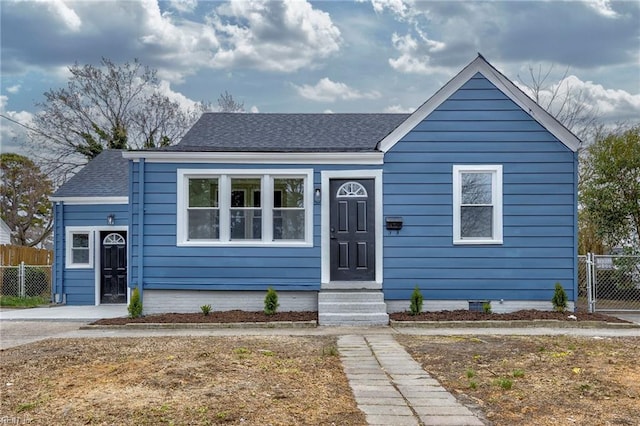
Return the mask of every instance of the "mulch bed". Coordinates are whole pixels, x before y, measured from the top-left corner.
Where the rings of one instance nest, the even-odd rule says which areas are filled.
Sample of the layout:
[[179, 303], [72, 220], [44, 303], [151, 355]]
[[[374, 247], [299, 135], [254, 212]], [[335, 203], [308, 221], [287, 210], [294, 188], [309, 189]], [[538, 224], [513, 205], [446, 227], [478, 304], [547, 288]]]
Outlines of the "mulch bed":
[[[576, 312], [578, 313], [532, 310], [524, 310], [508, 313], [489, 313], [464, 310], [455, 310], [453, 311], [425, 312], [416, 315], [412, 315], [408, 312], [394, 313], [390, 314], [390, 319], [400, 321], [487, 321], [540, 320], [579, 321], [597, 321], [613, 323], [629, 323], [628, 321], [615, 317], [600, 313]], [[577, 319], [570, 318], [570, 315], [574, 315]]]
[[[91, 325], [123, 325], [129, 323], [228, 323], [314, 321], [318, 321], [318, 313], [313, 311], [291, 312], [278, 312], [273, 315], [267, 315], [263, 312], [253, 312], [237, 310], [230, 311], [214, 311], [205, 316], [201, 313], [168, 313], [147, 315], [139, 318], [107, 318], [96, 321]], [[532, 310], [525, 310], [509, 313], [493, 313], [475, 312], [464, 310], [455, 310], [453, 311], [426, 312], [416, 315], [411, 315], [407, 312], [393, 313], [389, 315], [391, 320], [402, 321], [480, 321], [545, 320], [575, 321], [597, 321], [613, 323], [629, 323], [619, 318], [599, 313], [579, 312], [575, 313]], [[569, 317], [569, 315], [575, 315], [577, 320]]]
[[92, 325], [123, 325], [129, 323], [233, 323], [256, 322], [308, 321], [317, 321], [318, 317], [317, 312], [308, 311], [292, 312], [277, 312], [272, 315], [267, 315], [263, 312], [252, 312], [237, 310], [230, 311], [219, 311], [211, 312], [207, 315], [200, 313], [167, 313], [146, 315], [138, 318], [129, 318], [125, 317], [101, 319], [92, 323]]

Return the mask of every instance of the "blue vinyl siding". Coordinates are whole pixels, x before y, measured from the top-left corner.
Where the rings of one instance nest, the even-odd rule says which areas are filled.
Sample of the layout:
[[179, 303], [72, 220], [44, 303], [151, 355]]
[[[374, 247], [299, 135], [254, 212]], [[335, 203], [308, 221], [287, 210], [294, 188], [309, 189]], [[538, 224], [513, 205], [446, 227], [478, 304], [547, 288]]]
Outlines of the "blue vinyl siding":
[[[576, 155], [478, 73], [402, 139], [385, 155], [384, 176], [384, 215], [404, 217], [404, 227], [398, 234], [384, 232], [384, 292], [387, 299], [408, 299], [414, 287], [418, 285], [427, 299], [461, 300], [527, 300], [550, 301], [556, 280], [561, 282], [571, 300], [575, 300], [576, 200]], [[453, 245], [452, 170], [454, 164], [499, 164], [503, 166], [503, 244], [482, 246], [466, 245]]]
[[[346, 170], [349, 166], [338, 166], [286, 165], [188, 164], [156, 163], [145, 163], [144, 188], [144, 214], [143, 237], [144, 241], [142, 279], [145, 289], [216, 290], [265, 290], [270, 286], [277, 290], [319, 290], [321, 269], [320, 260], [320, 234], [321, 220], [319, 203], [313, 204], [313, 247], [178, 247], [176, 243], [176, 190], [178, 169], [314, 169], [314, 187], [319, 187], [321, 179], [319, 171], [331, 169]], [[139, 237], [140, 232], [139, 209], [140, 194], [139, 163], [131, 164], [132, 193], [130, 197], [132, 214], [131, 237], [131, 285], [136, 285], [140, 275]], [[350, 168], [363, 169], [367, 166], [356, 166]]]
[[[66, 227], [71, 226], [78, 226], [90, 228], [97, 227], [108, 230], [106, 222], [108, 214], [115, 214], [115, 226], [126, 226], [128, 222], [128, 205], [124, 204], [94, 205], [84, 205], [55, 203], [54, 266], [54, 294], [66, 294], [66, 302], [70, 305], [95, 305], [95, 273], [96, 261], [93, 268], [81, 269], [66, 269]], [[92, 250], [94, 258], [97, 254]], [[95, 238], [100, 238], [98, 232]]]

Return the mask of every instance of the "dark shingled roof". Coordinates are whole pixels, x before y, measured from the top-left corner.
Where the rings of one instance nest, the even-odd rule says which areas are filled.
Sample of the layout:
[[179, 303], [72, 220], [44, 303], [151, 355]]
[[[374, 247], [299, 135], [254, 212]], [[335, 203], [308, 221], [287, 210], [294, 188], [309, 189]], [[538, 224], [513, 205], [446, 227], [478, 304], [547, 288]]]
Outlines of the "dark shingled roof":
[[377, 143], [408, 118], [409, 114], [296, 114], [274, 113], [204, 113], [177, 145], [165, 149], [170, 151], [245, 152], [348, 152], [375, 151]]
[[53, 197], [124, 197], [128, 196], [128, 160], [123, 158], [121, 150], [105, 150], [92, 160], [75, 175], [61, 186], [53, 195]]

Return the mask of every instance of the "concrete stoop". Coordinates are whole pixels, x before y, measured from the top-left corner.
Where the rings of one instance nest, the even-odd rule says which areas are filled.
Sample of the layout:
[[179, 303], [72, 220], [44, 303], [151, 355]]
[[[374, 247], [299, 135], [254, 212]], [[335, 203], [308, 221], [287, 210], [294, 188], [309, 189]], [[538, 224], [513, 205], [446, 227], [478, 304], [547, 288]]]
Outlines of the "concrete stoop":
[[329, 291], [323, 290], [318, 295], [318, 321], [319, 325], [359, 326], [368, 326], [389, 325], [389, 319], [383, 293], [380, 291], [364, 290], [333, 290]]

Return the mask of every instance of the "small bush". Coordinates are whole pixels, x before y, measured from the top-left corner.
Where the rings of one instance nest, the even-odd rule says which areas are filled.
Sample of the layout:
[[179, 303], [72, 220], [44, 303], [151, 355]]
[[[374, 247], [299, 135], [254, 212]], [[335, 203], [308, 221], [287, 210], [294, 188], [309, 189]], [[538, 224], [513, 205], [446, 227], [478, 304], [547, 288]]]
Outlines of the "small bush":
[[416, 285], [411, 296], [410, 309], [410, 315], [417, 315], [422, 312], [423, 304], [423, 296], [419, 289]]
[[482, 306], [483, 310], [483, 312], [488, 314], [492, 313], [491, 302], [484, 302]]
[[513, 385], [513, 381], [511, 379], [507, 378], [499, 378], [497, 381], [498, 386], [499, 386], [504, 390], [509, 390], [511, 389]]
[[143, 309], [142, 302], [140, 296], [139, 290], [136, 286], [132, 293], [130, 302], [128, 307], [129, 317], [132, 318], [137, 318], [142, 316]]
[[555, 285], [555, 291], [552, 299], [551, 300], [555, 311], [564, 312], [567, 308], [568, 304], [568, 300], [567, 295], [561, 284], [558, 281]]
[[266, 295], [264, 301], [264, 313], [267, 315], [273, 315], [276, 313], [279, 306], [277, 292], [273, 288], [269, 287]]
[[472, 369], [467, 369], [466, 372], [466, 377], [470, 379], [474, 377], [475, 377], [476, 374], [474, 370]]
[[525, 376], [525, 372], [524, 371], [520, 369], [517, 369], [513, 371], [513, 377], [517, 378], [521, 378]]
[[211, 311], [212, 308], [210, 304], [206, 304], [208, 305], [202, 305], [200, 308], [204, 316], [208, 316]]

